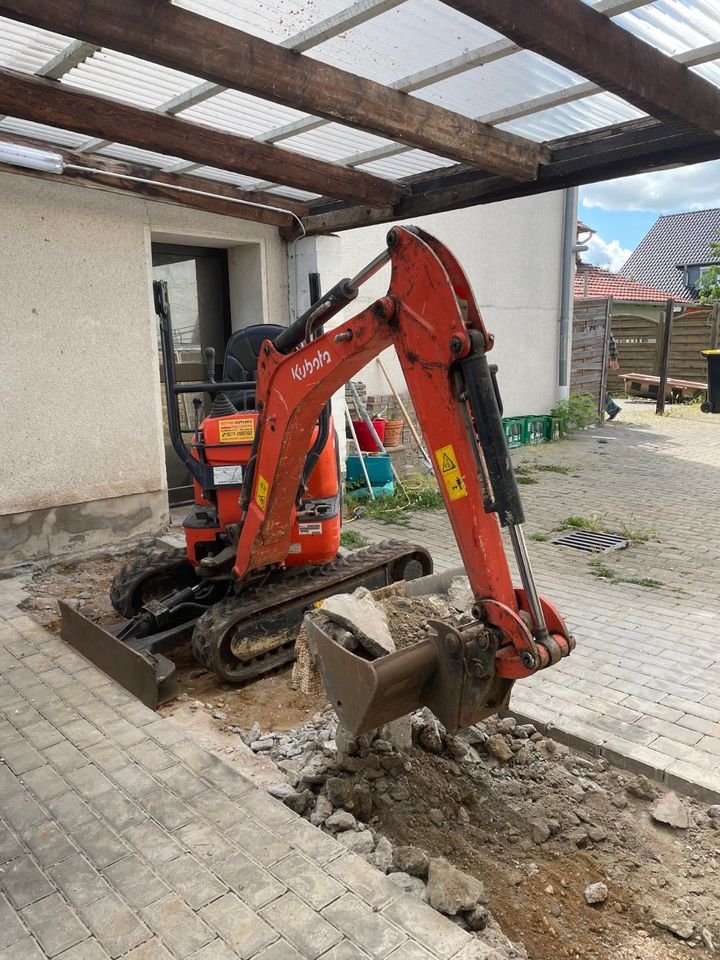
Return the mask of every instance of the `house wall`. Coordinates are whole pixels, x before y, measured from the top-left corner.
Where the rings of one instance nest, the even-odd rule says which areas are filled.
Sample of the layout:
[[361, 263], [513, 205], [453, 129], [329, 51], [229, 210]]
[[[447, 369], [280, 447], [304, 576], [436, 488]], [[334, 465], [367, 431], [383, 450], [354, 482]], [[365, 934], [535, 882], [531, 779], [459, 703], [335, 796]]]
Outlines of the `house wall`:
[[0, 433], [6, 460], [0, 492], [0, 566], [158, 531], [168, 521], [155, 316], [152, 304], [151, 241], [205, 244], [229, 248], [231, 303], [234, 328], [261, 321], [287, 323], [287, 251], [275, 228], [137, 198], [9, 174], [0, 174], [3, 229], [0, 233], [0, 379], [3, 403]]
[[[499, 377], [506, 417], [549, 412], [557, 400], [559, 325], [564, 194], [560, 192], [419, 218], [417, 224], [447, 244], [467, 273], [488, 330], [495, 334], [496, 340], [491, 359], [499, 365]], [[382, 250], [389, 225], [347, 231], [334, 238], [323, 238], [323, 247], [318, 249], [318, 268], [325, 289], [342, 277], [351, 277]], [[388, 290], [389, 268], [385, 268], [361, 288], [359, 295], [343, 316], [356, 314]], [[357, 378], [366, 384], [368, 395], [386, 395], [390, 392], [377, 361], [372, 361]], [[380, 356], [399, 392], [407, 392], [402, 371], [392, 348]]]

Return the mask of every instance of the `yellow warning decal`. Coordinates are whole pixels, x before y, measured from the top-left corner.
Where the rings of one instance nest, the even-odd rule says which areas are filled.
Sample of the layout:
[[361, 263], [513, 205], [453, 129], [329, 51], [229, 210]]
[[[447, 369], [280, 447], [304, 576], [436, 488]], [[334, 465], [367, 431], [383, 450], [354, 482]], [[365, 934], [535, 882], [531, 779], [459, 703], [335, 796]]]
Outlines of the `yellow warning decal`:
[[458, 500], [468, 495], [462, 476], [458, 467], [458, 461], [452, 445], [448, 445], [435, 451], [435, 457], [441, 472], [442, 477], [451, 500]]
[[241, 419], [232, 419], [220, 420], [218, 424], [219, 430], [219, 443], [250, 443], [254, 440], [255, 434], [255, 421], [251, 418], [245, 418]]
[[266, 506], [269, 487], [268, 481], [261, 475], [260, 475], [258, 480], [256, 492], [256, 502], [260, 509], [265, 510]]

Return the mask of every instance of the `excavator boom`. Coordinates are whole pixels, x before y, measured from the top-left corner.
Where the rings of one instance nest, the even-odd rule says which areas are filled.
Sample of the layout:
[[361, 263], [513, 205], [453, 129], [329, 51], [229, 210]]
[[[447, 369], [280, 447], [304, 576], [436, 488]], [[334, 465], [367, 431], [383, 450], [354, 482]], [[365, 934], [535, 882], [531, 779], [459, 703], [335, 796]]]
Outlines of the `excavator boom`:
[[[575, 644], [556, 609], [537, 593], [522, 533], [523, 510], [502, 426], [500, 399], [494, 369], [486, 359], [494, 338], [486, 330], [466, 276], [450, 251], [439, 241], [415, 227], [397, 227], [388, 234], [388, 248], [353, 280], [340, 283], [321, 303], [272, 342], [263, 343], [257, 375], [260, 416], [256, 440], [242, 492], [243, 518], [233, 573], [241, 580], [253, 571], [282, 563], [289, 547], [288, 503], [296, 502], [302, 492], [301, 478], [311, 431], [329, 397], [388, 346], [395, 346], [474, 596], [474, 626], [463, 631], [437, 623], [435, 643], [368, 662], [334, 645], [310, 617], [326, 687], [343, 720], [351, 716], [355, 732], [408, 711], [408, 702], [428, 703], [451, 729], [464, 725], [506, 703], [512, 682], [559, 661]], [[339, 326], [312, 339], [313, 330], [356, 297], [358, 286], [389, 260], [393, 271], [387, 295]], [[521, 589], [513, 585], [499, 528], [507, 527], [521, 579]], [[393, 689], [396, 700], [377, 710], [378, 694]], [[371, 675], [364, 687], [359, 678], [369, 670]]]

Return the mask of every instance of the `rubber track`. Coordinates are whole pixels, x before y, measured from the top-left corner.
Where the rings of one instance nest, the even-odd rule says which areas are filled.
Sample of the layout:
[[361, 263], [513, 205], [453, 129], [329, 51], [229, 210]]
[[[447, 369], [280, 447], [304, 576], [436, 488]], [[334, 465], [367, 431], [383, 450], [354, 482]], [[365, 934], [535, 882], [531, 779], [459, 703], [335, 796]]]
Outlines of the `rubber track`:
[[253, 679], [294, 659], [294, 641], [282, 644], [256, 661], [249, 658], [244, 667], [240, 662], [230, 675], [217, 655], [227, 633], [242, 626], [243, 620], [256, 627], [259, 619], [281, 612], [282, 608], [322, 591], [329, 595], [334, 585], [340, 586], [344, 580], [372, 573], [413, 554], [428, 555], [423, 548], [398, 540], [388, 540], [354, 552], [320, 567], [315, 567], [279, 582], [268, 584], [245, 597], [231, 597], [214, 605], [197, 620], [192, 637], [192, 652], [199, 663], [229, 682], [242, 682]]
[[111, 602], [113, 607], [119, 614], [127, 619], [131, 619], [139, 612], [131, 601], [142, 582], [158, 574], [167, 573], [188, 563], [186, 549], [182, 547], [156, 549], [123, 567], [113, 580], [109, 592]]

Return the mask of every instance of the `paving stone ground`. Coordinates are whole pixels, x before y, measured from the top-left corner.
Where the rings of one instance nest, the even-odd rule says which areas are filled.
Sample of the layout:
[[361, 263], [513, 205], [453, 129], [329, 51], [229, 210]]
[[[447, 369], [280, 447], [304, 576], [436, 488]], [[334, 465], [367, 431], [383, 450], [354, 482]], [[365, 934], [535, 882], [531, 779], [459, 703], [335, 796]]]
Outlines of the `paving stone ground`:
[[24, 595], [19, 581], [0, 581], [0, 960], [233, 960], [408, 960], [481, 960], [487, 953], [478, 941], [426, 905], [409, 900], [401, 888], [207, 752], [144, 706], [15, 607]]
[[[577, 649], [566, 662], [515, 685], [511, 707], [558, 738], [605, 755], [619, 765], [655, 776], [672, 787], [707, 799], [720, 797], [720, 512], [718, 508], [720, 465], [720, 421], [639, 418], [629, 403], [621, 416], [636, 423], [618, 421], [595, 430], [583, 431], [560, 443], [512, 452], [515, 464], [579, 465], [572, 474], [537, 471], [529, 475], [538, 482], [520, 487], [527, 517], [526, 535], [549, 534], [568, 516], [600, 517], [606, 530], [651, 533], [651, 539], [601, 559], [619, 578], [657, 580], [655, 588], [594, 576], [586, 554], [547, 542], [527, 541], [539, 589], [559, 607], [577, 640]], [[445, 512], [411, 514], [406, 529], [362, 518], [352, 528], [372, 540], [399, 535], [430, 549], [437, 571], [457, 566], [461, 560]]]

